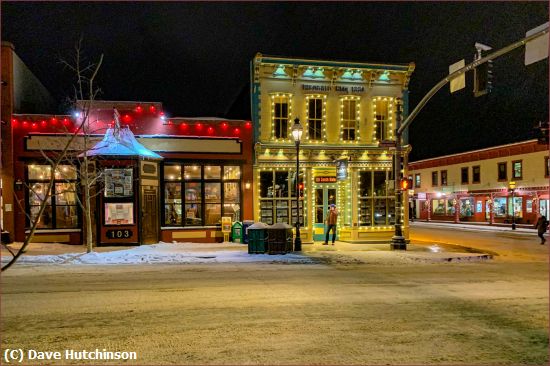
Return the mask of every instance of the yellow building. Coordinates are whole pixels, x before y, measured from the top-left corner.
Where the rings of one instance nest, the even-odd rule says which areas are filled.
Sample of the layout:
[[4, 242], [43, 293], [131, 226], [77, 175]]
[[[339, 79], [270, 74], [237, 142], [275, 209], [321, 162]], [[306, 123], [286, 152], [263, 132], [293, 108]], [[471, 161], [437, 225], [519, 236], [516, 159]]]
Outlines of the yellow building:
[[[307, 242], [324, 240], [325, 220], [329, 205], [335, 203], [340, 211], [338, 222], [338, 240], [353, 242], [387, 242], [393, 236], [395, 220], [395, 194], [393, 186], [393, 150], [387, 147], [394, 138], [397, 103], [401, 104], [404, 119], [408, 110], [408, 85], [415, 64], [383, 64], [330, 61], [274, 57], [257, 54], [251, 64], [251, 101], [255, 148], [254, 173], [254, 219], [269, 224], [284, 222], [294, 226], [300, 216], [302, 241]], [[297, 117], [304, 128], [300, 151], [300, 201], [296, 203], [296, 147], [290, 131]], [[407, 213], [405, 208], [402, 213], [406, 238], [408, 234]], [[403, 151], [405, 166], [409, 148]]]

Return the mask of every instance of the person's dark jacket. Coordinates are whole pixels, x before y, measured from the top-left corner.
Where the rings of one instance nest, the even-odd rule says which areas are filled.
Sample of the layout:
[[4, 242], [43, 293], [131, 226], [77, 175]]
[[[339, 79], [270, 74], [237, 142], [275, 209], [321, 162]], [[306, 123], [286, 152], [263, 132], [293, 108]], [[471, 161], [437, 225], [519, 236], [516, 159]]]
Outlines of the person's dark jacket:
[[549, 224], [549, 221], [545, 219], [545, 218], [541, 216], [537, 221], [536, 225], [535, 223], [535, 228], [537, 228], [539, 234], [544, 233], [546, 232]]

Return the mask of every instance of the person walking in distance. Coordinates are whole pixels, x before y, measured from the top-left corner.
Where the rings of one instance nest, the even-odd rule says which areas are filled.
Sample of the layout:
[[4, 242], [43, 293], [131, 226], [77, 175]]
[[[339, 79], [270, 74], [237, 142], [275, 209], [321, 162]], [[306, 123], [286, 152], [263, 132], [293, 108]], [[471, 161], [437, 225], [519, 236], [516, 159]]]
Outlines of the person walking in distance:
[[328, 245], [329, 235], [331, 230], [333, 230], [332, 241], [332, 245], [336, 244], [335, 243], [336, 235], [336, 228], [338, 213], [338, 211], [335, 204], [331, 204], [327, 215], [327, 230], [324, 245]]
[[541, 215], [538, 219], [535, 225], [535, 228], [538, 229], [538, 235], [541, 240], [540, 244], [543, 245], [546, 241], [545, 237], [544, 239], [544, 234], [547, 230], [549, 223], [549, 222], [544, 215]]

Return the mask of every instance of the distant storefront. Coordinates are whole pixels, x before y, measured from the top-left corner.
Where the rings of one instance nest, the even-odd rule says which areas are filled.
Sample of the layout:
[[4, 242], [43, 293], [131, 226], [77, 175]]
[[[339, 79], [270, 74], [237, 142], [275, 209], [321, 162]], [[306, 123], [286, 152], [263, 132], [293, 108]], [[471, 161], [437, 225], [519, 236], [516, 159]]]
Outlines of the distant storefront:
[[[339, 208], [338, 232], [339, 240], [372, 242], [387, 241], [394, 234], [395, 214], [395, 195], [393, 183], [393, 152], [386, 147], [380, 147], [380, 141], [392, 141], [398, 102], [402, 105], [405, 117], [408, 110], [408, 83], [415, 64], [374, 64], [272, 57], [258, 54], [252, 62], [251, 91], [255, 143], [254, 148], [254, 219], [269, 224], [281, 222], [293, 225], [300, 219], [302, 240], [306, 242], [324, 240], [325, 222], [329, 205], [335, 203]], [[296, 172], [296, 148], [290, 131], [297, 116], [304, 129], [300, 150], [300, 171]], [[407, 210], [403, 210], [403, 218], [407, 229]], [[404, 155], [405, 161], [409, 151], [405, 148]]]
[[408, 164], [409, 176], [414, 180], [414, 194], [410, 199], [415, 218], [430, 221], [473, 222], [484, 222], [492, 224], [511, 224], [513, 220], [516, 224], [533, 225], [540, 213], [550, 218], [549, 199], [548, 149], [546, 145], [539, 145], [535, 139], [527, 141], [413, 162]]

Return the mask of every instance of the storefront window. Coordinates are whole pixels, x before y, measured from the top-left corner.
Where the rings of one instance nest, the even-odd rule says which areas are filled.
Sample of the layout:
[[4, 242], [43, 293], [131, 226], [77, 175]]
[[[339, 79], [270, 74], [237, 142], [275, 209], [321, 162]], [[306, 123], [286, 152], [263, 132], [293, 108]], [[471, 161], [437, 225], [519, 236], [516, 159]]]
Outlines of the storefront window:
[[236, 180], [240, 179], [241, 175], [241, 170], [239, 166], [225, 166], [224, 169], [224, 180]]
[[512, 197], [509, 197], [508, 204], [508, 213], [511, 217], [513, 215], [517, 218], [522, 218], [523, 216], [523, 212], [522, 208], [523, 198], [521, 197], [514, 197], [512, 202]]
[[464, 199], [460, 199], [460, 216], [463, 217], [470, 217], [474, 215], [474, 202], [472, 198], [462, 198]]
[[445, 207], [445, 200], [443, 199], [433, 199], [432, 202], [431, 206], [432, 208], [432, 214], [436, 216], [439, 215], [445, 215], [446, 210]]
[[389, 192], [386, 187], [387, 183], [392, 177], [392, 172], [388, 171], [377, 171], [371, 172], [367, 171], [359, 172], [359, 197], [358, 201], [359, 207], [359, 226], [370, 226], [377, 225], [381, 226], [390, 225], [395, 223], [395, 198], [393, 195], [393, 191]]
[[163, 182], [164, 194], [164, 212], [163, 223], [167, 226], [191, 226], [214, 225], [221, 224], [221, 216], [231, 216], [233, 221], [241, 220], [241, 196], [240, 191], [241, 183], [240, 178], [242, 169], [238, 166], [220, 166], [196, 164], [166, 163], [164, 167], [164, 178]]
[[[300, 213], [301, 224], [305, 219], [303, 212], [303, 199], [299, 199], [300, 211], [298, 210], [296, 202], [296, 171], [290, 170], [288, 171], [264, 171], [260, 172], [260, 212], [261, 222], [268, 224], [278, 223], [278, 222], [291, 224], [295, 224], [298, 216], [299, 211]], [[300, 177], [299, 184], [303, 184], [302, 177]]]
[[540, 199], [539, 202], [539, 212], [542, 216], [543, 215], [548, 219], [550, 216], [549, 204], [549, 200], [545, 199]]
[[454, 203], [455, 200], [453, 199], [447, 199], [446, 202], [447, 206], [446, 207], [446, 215], [449, 216], [454, 216], [455, 214], [456, 209]]
[[495, 217], [505, 217], [506, 215], [506, 204], [507, 200], [506, 197], [496, 197], [494, 198], [493, 207]]
[[29, 183], [28, 198], [27, 207], [32, 221], [36, 220], [42, 202], [46, 201], [46, 206], [39, 219], [37, 228], [62, 229], [79, 227], [76, 185], [77, 175], [76, 170], [73, 166], [67, 165], [59, 165], [55, 173], [53, 190], [48, 195], [49, 182], [51, 178], [52, 167], [48, 165], [31, 164], [27, 166], [27, 172]]

